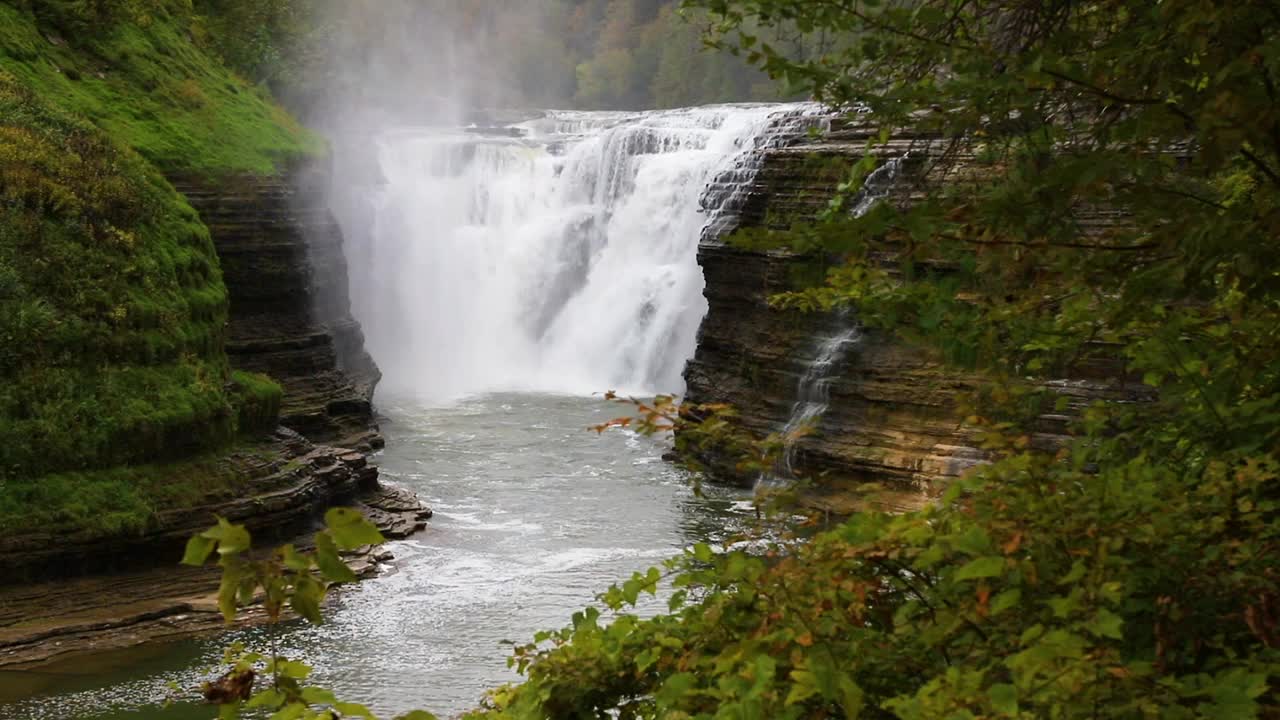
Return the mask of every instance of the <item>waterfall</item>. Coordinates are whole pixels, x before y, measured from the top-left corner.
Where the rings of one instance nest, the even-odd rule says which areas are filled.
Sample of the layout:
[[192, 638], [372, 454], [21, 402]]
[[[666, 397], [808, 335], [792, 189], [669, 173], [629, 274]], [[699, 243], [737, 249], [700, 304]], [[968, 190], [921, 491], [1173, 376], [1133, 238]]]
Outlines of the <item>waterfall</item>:
[[[683, 392], [682, 369], [695, 350], [697, 328], [707, 308], [696, 253], [702, 231], [734, 208], [732, 193], [706, 191], [711, 181], [732, 174], [738, 186], [752, 180], [759, 149], [797, 135], [808, 119], [820, 115], [816, 104], [731, 105], [653, 112], [552, 112], [499, 128], [403, 128], [381, 134], [376, 140], [379, 184], [367, 186], [360, 202], [339, 203], [337, 211], [347, 227], [353, 310], [365, 329], [369, 349], [384, 372], [383, 390], [443, 402], [488, 391], [513, 390], [583, 394], [611, 389], [642, 394]], [[368, 218], [358, 218], [356, 207], [367, 207]]]
[[[772, 472], [764, 472], [757, 478], [756, 489], [778, 486], [795, 477], [795, 464], [798, 454], [799, 440], [814, 427], [828, 409], [830, 401], [830, 387], [849, 348], [862, 340], [859, 326], [848, 318], [846, 312], [838, 312], [835, 317], [836, 330], [832, 334], [818, 338], [813, 356], [806, 366], [797, 383], [796, 396], [787, 421], [780, 433], [783, 444], [781, 455]], [[861, 217], [879, 202], [887, 198], [895, 187], [906, 156], [890, 159], [867, 176], [860, 191], [853, 199], [849, 213], [854, 217]]]
[[779, 469], [786, 478], [794, 477], [797, 452], [797, 441], [802, 431], [818, 421], [828, 408], [830, 399], [830, 389], [836, 367], [845, 356], [848, 347], [858, 342], [861, 337], [860, 330], [855, 323], [819, 340], [816, 354], [797, 383], [797, 394], [788, 420], [781, 433], [784, 444]]

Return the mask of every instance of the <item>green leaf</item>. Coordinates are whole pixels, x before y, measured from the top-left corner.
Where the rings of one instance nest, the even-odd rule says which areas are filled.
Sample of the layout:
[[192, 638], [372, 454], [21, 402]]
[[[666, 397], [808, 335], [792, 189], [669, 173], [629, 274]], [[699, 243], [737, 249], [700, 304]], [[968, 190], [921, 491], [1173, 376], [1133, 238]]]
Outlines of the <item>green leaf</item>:
[[396, 717], [395, 720], [439, 720], [436, 716], [428, 712], [420, 710], [416, 710]]
[[273, 687], [256, 693], [245, 705], [246, 708], [257, 708], [261, 707], [270, 708], [278, 708], [285, 700], [285, 696]]
[[1088, 624], [1087, 629], [1092, 633], [1100, 637], [1115, 639], [1120, 639], [1124, 636], [1122, 631], [1123, 619], [1106, 608], [1099, 608], [1092, 622]]
[[316, 534], [315, 538], [317, 547], [315, 555], [315, 561], [321, 573], [327, 580], [337, 583], [351, 583], [356, 582], [357, 576], [339, 556], [337, 546], [332, 536], [327, 532], [322, 531]]
[[331, 704], [342, 716], [349, 717], [361, 717], [370, 720], [376, 720], [376, 717], [368, 708], [361, 704], [336, 701]]
[[320, 605], [324, 596], [324, 589], [318, 582], [308, 576], [300, 576], [297, 580], [293, 593], [290, 599], [290, 607], [302, 617], [314, 624], [322, 624], [322, 619]]
[[216, 541], [201, 535], [197, 535], [190, 538], [187, 543], [181, 563], [185, 565], [196, 566], [200, 566], [204, 564], [216, 546]]
[[307, 703], [313, 705], [331, 705], [337, 702], [337, 698], [332, 691], [324, 688], [312, 687], [307, 687], [302, 689], [300, 694], [302, 699]]
[[1021, 589], [1014, 588], [1000, 593], [992, 601], [990, 607], [990, 615], [994, 617], [998, 615], [1002, 612], [1018, 604], [1021, 600]]
[[793, 684], [784, 702], [787, 706], [794, 705], [805, 701], [819, 693], [812, 673], [802, 670], [795, 670], [790, 673]]
[[642, 651], [635, 656], [634, 662], [637, 670], [641, 672], [645, 671], [654, 664], [660, 655], [660, 651], [655, 648], [649, 648]]
[[240, 583], [242, 578], [242, 567], [238, 562], [224, 566], [218, 594], [218, 607], [227, 624], [233, 623], [237, 610], [237, 604]]
[[303, 572], [309, 570], [312, 566], [313, 562], [310, 557], [297, 551], [292, 544], [288, 544], [280, 548], [281, 559], [284, 565], [289, 569], [298, 572]]
[[1086, 567], [1083, 561], [1078, 560], [1073, 563], [1071, 570], [1066, 575], [1059, 579], [1058, 583], [1061, 585], [1067, 585], [1074, 584], [1086, 575]]
[[242, 525], [234, 525], [222, 517], [218, 517], [216, 526], [201, 534], [204, 538], [218, 541], [217, 552], [224, 558], [230, 555], [235, 555], [251, 549], [251, 535]]
[[993, 709], [1005, 715], [1016, 716], [1019, 711], [1016, 687], [1009, 684], [996, 684], [988, 689], [988, 697]]
[[308, 712], [308, 707], [304, 704], [296, 702], [285, 706], [275, 713], [270, 716], [270, 720], [296, 720], [305, 716]]
[[693, 548], [693, 555], [695, 559], [701, 562], [710, 562], [714, 556], [714, 554], [710, 546], [705, 543], [696, 543]]
[[369, 545], [376, 545], [385, 541], [375, 526], [371, 523], [359, 512], [350, 508], [333, 508], [325, 513], [325, 523], [338, 547], [345, 550], [350, 550]]
[[990, 556], [976, 559], [966, 564], [959, 569], [953, 577], [957, 580], [968, 580], [1001, 576], [1005, 566], [1005, 558], [997, 556]]
[[680, 699], [690, 692], [697, 684], [697, 677], [691, 673], [683, 672], [671, 675], [663, 684], [655, 695], [661, 707], [674, 707], [679, 704]]
[[311, 674], [312, 668], [305, 663], [278, 658], [273, 665], [275, 674], [277, 672], [280, 676], [297, 680], [304, 680]]

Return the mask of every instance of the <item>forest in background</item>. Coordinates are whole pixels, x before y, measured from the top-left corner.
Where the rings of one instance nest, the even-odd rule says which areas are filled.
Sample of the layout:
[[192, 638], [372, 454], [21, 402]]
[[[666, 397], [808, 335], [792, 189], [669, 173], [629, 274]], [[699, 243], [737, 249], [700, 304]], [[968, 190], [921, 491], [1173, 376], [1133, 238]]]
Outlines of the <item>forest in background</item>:
[[[736, 54], [705, 52], [712, 21], [704, 10], [682, 9], [680, 0], [531, 0], [516, 7], [491, 0], [194, 0], [203, 39], [217, 48], [230, 64], [255, 81], [262, 82], [303, 117], [330, 116], [355, 107], [384, 109], [418, 117], [480, 108], [571, 107], [585, 109], [647, 109], [723, 102], [777, 100], [796, 96]], [[789, 37], [783, 29], [769, 28], [765, 37], [794, 55], [806, 56], [815, 42], [813, 35]]]

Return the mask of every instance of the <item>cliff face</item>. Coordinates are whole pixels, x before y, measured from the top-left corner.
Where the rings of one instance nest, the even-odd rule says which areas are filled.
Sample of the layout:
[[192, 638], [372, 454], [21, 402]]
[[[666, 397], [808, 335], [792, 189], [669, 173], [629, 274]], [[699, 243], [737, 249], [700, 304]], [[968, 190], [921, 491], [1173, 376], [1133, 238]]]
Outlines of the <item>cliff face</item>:
[[[863, 331], [826, 358], [832, 364], [815, 378], [814, 362], [832, 347], [829, 341], [850, 329], [856, 318], [771, 309], [767, 298], [822, 279], [821, 260], [775, 251], [751, 251], [728, 245], [722, 240], [736, 229], [762, 227], [780, 229], [815, 218], [866, 148], [860, 137], [846, 140], [768, 150], [750, 188], [738, 200], [737, 220], [717, 236], [705, 238], [699, 250], [710, 310], [701, 327], [697, 352], [685, 373], [691, 403], [730, 403], [739, 410], [741, 426], [759, 436], [782, 431], [794, 415], [803, 387], [823, 378], [829, 404], [809, 433], [796, 441], [794, 463], [797, 474], [819, 477], [818, 490], [838, 506], [842, 490], [871, 481], [887, 487], [872, 502], [892, 508], [915, 507], [986, 457], [976, 430], [964, 425], [956, 402], [974, 388], [976, 376], [947, 366], [927, 352], [875, 331]], [[1135, 389], [1116, 380], [1117, 368], [1103, 365], [1078, 368], [1071, 376], [1046, 384], [1068, 402], [1036, 422], [1031, 442], [1048, 448], [1063, 441], [1070, 420], [1096, 399], [1135, 399]], [[889, 154], [901, 154], [909, 140], [887, 147]]]
[[198, 212], [212, 235], [230, 297], [230, 315], [227, 352], [233, 367], [268, 374], [285, 388], [280, 423], [313, 441], [366, 450], [381, 446], [370, 403], [380, 373], [363, 346], [362, 330], [350, 314], [341, 233], [326, 204], [323, 192], [328, 178], [323, 170], [315, 167], [276, 175], [240, 174], [211, 181], [195, 177], [173, 177], [172, 182]]
[[[824, 488], [835, 491], [850, 483], [871, 482], [890, 483], [899, 491], [884, 499], [892, 506], [910, 506], [920, 502], [943, 481], [957, 476], [983, 459], [974, 434], [958, 423], [955, 398], [969, 388], [970, 379], [942, 368], [923, 353], [872, 332], [849, 345], [830, 371], [828, 407], [810, 434], [797, 441], [796, 469], [805, 474], [825, 474]], [[698, 403], [730, 403], [738, 409], [742, 427], [761, 437], [783, 430], [792, 415], [802, 381], [823, 339], [839, 331], [841, 320], [828, 316], [770, 309], [767, 297], [793, 288], [794, 259], [785, 255], [749, 252], [709, 242], [700, 247], [699, 258], [706, 278], [709, 313], [702, 325], [697, 353], [686, 369], [689, 400]]]
[[[129, 8], [82, 8], [83, 3], [0, 3], [0, 217], [0, 476], [0, 580], [98, 572], [126, 564], [171, 566], [187, 536], [211, 523], [214, 512], [272, 532], [310, 521], [314, 512], [335, 502], [357, 502], [393, 536], [419, 528], [424, 510], [414, 497], [380, 486], [363, 452], [379, 445], [369, 400], [379, 376], [347, 307], [341, 236], [322, 199], [328, 178], [313, 160], [324, 155], [324, 143], [284, 112], [262, 88], [244, 82], [193, 36], [192, 13], [153, 13], [141, 24]], [[282, 395], [285, 427], [272, 440]]]

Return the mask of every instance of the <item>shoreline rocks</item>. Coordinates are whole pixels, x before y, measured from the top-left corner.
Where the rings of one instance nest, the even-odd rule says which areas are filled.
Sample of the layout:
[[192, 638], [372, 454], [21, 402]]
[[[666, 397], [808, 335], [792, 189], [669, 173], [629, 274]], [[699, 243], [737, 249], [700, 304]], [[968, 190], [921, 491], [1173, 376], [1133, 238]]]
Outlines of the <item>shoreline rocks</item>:
[[[191, 568], [178, 565], [187, 538], [213, 525], [215, 514], [246, 525], [259, 549], [294, 540], [304, 544], [326, 508], [345, 503], [366, 513], [388, 540], [400, 539], [424, 529], [431, 512], [408, 490], [381, 484], [362, 453], [311, 444], [295, 432], [281, 428], [269, 444], [227, 457], [228, 466], [239, 471], [262, 472], [249, 458], [276, 457], [266, 465], [272, 471], [255, 479], [265, 492], [158, 515], [156, 527], [143, 535], [127, 538], [60, 537], [39, 533], [0, 540], [0, 555], [8, 564], [0, 567], [6, 577], [13, 577], [20, 558], [27, 562], [30, 577], [61, 578], [42, 581], [10, 582], [0, 588], [0, 668], [33, 666], [80, 654], [176, 639], [225, 629], [216, 601], [219, 574], [216, 567]], [[359, 576], [376, 575], [391, 558], [386, 547], [369, 547], [346, 558]], [[265, 619], [251, 608], [237, 624], [254, 624]], [[99, 571], [77, 577], [49, 570], [81, 570], [94, 567]]]
[[430, 513], [410, 492], [381, 485], [376, 467], [360, 452], [312, 444], [296, 432], [280, 427], [270, 441], [236, 448], [218, 461], [225, 471], [251, 490], [246, 496], [209, 498], [186, 507], [159, 511], [146, 531], [140, 534], [105, 536], [56, 528], [0, 537], [0, 576], [14, 582], [126, 571], [176, 562], [188, 538], [213, 524], [216, 515], [244, 525], [263, 541], [271, 541], [310, 529], [324, 509], [346, 502], [363, 510], [393, 538], [401, 538], [423, 528]]

